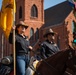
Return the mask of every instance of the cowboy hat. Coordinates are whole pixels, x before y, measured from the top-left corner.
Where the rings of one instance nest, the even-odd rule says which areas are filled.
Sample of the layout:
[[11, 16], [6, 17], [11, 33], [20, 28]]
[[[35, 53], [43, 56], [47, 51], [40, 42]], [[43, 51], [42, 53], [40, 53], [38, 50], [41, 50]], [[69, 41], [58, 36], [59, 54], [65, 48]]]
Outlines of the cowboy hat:
[[29, 26], [22, 21], [21, 21], [15, 26], [24, 26], [27, 30], [28, 27]]
[[45, 32], [43, 36], [46, 37], [47, 37], [48, 34], [52, 34], [52, 35], [56, 34], [51, 28], [49, 30], [48, 28]]

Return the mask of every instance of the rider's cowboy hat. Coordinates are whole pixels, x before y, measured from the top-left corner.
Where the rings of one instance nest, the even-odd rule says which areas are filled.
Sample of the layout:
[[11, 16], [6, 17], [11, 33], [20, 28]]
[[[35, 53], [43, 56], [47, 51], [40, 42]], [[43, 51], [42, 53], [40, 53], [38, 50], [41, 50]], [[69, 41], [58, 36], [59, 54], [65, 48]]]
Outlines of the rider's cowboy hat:
[[20, 26], [24, 26], [27, 30], [28, 27], [29, 26], [22, 21], [20, 21], [16, 26], [16, 27]]
[[47, 37], [48, 34], [52, 34], [52, 35], [56, 34], [51, 28], [49, 30], [48, 28], [45, 32], [43, 36], [46, 37]]

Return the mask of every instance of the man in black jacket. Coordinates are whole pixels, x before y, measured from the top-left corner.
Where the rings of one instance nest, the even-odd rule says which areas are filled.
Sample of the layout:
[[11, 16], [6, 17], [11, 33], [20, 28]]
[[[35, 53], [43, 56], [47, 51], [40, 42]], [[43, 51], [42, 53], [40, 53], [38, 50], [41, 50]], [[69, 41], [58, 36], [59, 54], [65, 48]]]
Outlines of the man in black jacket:
[[59, 51], [60, 51], [57, 45], [54, 41], [55, 40], [55, 36], [53, 36], [57, 33], [53, 32], [53, 30], [52, 29], [48, 29], [48, 31], [47, 29], [44, 35], [44, 39], [45, 37], [46, 39], [41, 45], [40, 50], [42, 59], [47, 59], [45, 58], [49, 57]]

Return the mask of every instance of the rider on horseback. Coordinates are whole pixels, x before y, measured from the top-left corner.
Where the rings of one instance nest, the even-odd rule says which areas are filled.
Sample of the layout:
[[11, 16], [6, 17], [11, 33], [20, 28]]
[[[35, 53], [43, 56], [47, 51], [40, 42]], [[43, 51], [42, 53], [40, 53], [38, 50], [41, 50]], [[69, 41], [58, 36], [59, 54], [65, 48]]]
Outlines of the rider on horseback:
[[52, 55], [57, 52], [60, 51], [60, 50], [54, 41], [55, 39], [55, 33], [56, 35], [55, 31], [54, 33], [52, 29], [48, 29], [48, 31], [47, 29], [44, 35], [44, 39], [45, 38], [47, 39], [42, 43], [40, 48], [41, 56], [43, 59], [44, 59], [51, 56]]

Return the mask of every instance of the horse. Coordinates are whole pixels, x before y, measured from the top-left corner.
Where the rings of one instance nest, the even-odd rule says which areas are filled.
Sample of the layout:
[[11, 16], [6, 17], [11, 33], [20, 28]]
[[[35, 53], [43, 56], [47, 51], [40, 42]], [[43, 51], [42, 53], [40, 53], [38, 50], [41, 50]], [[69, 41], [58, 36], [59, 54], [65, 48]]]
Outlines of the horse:
[[[29, 67], [27, 71], [29, 70], [29, 74], [26, 74], [26, 75], [64, 75], [64, 74], [67, 68], [71, 69], [75, 73], [71, 75], [76, 75], [75, 71], [76, 72], [76, 56], [75, 56], [75, 50], [72, 49], [72, 48], [63, 51], [60, 51], [51, 56], [51, 57], [49, 57], [47, 59], [44, 59], [38, 62], [37, 66], [35, 66], [35, 70], [34, 71], [35, 71], [35, 73], [34, 72], [32, 73], [32, 69]], [[13, 69], [9, 75], [15, 75], [13, 74]], [[8, 65], [7, 65], [8, 66]], [[30, 70], [29, 69], [30, 69]], [[31, 72], [30, 72], [31, 71]]]
[[[53, 55], [52, 56], [47, 58], [48, 59], [44, 59], [37, 64], [35, 73], [33, 74], [36, 75], [64, 75], [65, 72], [68, 67], [70, 69], [73, 70], [73, 72], [76, 72], [76, 64], [75, 66], [76, 62], [75, 58], [76, 60], [75, 55], [75, 50], [74, 50], [71, 48], [66, 50], [60, 51], [58, 52]], [[75, 73], [75, 75], [76, 75], [76, 74]]]

